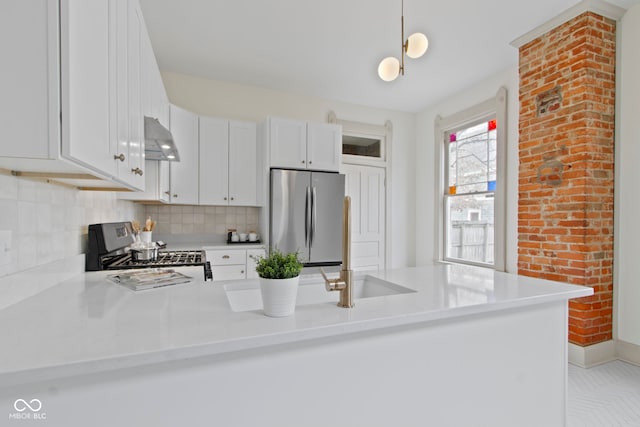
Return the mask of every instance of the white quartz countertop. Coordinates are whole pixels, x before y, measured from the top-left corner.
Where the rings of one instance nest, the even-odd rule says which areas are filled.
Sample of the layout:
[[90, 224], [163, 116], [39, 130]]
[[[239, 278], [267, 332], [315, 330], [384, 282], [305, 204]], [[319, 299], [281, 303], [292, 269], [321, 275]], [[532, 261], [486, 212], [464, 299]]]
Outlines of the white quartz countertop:
[[497, 272], [489, 269], [456, 265], [438, 264], [432, 266], [384, 271], [370, 275], [413, 289], [417, 292], [357, 300], [353, 309], [338, 308], [333, 302], [298, 306], [294, 315], [286, 318], [268, 318], [260, 311], [232, 312], [222, 282], [202, 282], [202, 267], [191, 267], [187, 270], [195, 279], [191, 283], [135, 292], [107, 280], [106, 276], [113, 272], [90, 272], [77, 275], [28, 298], [0, 310], [0, 384], [8, 385], [161, 362], [206, 356], [267, 346], [478, 314], [560, 301], [593, 294], [593, 289]]

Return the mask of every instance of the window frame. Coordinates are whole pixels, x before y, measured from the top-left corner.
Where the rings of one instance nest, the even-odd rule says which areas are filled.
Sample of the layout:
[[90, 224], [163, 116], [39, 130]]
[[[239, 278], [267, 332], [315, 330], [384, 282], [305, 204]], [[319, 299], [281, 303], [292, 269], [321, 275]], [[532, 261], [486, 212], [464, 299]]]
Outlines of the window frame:
[[[507, 100], [507, 88], [501, 87], [497, 92], [495, 97], [446, 117], [437, 116], [435, 120], [435, 142], [437, 158], [436, 177], [436, 183], [437, 187], [435, 204], [436, 208], [436, 252], [438, 260], [442, 262], [476, 265], [501, 271], [505, 270], [506, 198], [507, 116], [506, 104]], [[447, 209], [448, 189], [448, 151], [445, 139], [446, 132], [452, 132], [496, 118], [498, 125], [496, 131], [496, 186], [494, 204], [494, 264], [489, 264], [463, 260], [447, 257], [447, 226], [449, 213]]]

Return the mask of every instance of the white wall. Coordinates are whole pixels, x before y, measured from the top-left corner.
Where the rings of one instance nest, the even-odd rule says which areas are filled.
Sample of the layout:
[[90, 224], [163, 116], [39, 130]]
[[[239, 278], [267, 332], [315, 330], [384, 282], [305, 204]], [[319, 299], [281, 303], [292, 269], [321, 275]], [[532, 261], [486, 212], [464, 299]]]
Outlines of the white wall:
[[617, 127], [616, 154], [616, 223], [615, 231], [616, 247], [614, 262], [614, 293], [617, 312], [615, 320], [617, 339], [640, 346], [640, 264], [637, 259], [640, 252], [640, 224], [639, 220], [640, 202], [638, 191], [640, 180], [640, 139], [637, 122], [640, 115], [640, 55], [640, 4], [627, 11], [621, 21], [621, 28], [618, 46], [620, 55], [619, 70]]
[[[416, 265], [425, 265], [437, 258], [436, 243], [436, 191], [438, 187], [436, 172], [438, 161], [436, 147], [442, 141], [435, 141], [434, 131], [434, 123], [436, 116], [446, 117], [453, 114], [495, 97], [499, 87], [507, 88], [507, 165], [506, 178], [507, 182], [506, 207], [506, 271], [517, 273], [517, 222], [518, 148], [518, 124], [519, 110], [518, 91], [519, 83], [517, 66], [514, 66], [492, 76], [472, 87], [464, 89], [417, 115], [416, 170], [416, 188], [417, 192], [416, 213], [416, 234], [421, 237], [416, 241]], [[514, 48], [514, 57], [518, 51]]]
[[415, 166], [414, 156], [415, 148], [415, 114], [367, 107], [254, 87], [204, 79], [170, 72], [162, 73], [165, 86], [172, 103], [199, 114], [260, 122], [269, 116], [275, 116], [320, 122], [326, 122], [329, 111], [335, 111], [338, 119], [382, 125], [389, 119], [393, 124], [393, 136], [391, 160], [391, 199], [388, 204], [392, 227], [391, 234], [391, 267], [413, 266], [415, 262]]

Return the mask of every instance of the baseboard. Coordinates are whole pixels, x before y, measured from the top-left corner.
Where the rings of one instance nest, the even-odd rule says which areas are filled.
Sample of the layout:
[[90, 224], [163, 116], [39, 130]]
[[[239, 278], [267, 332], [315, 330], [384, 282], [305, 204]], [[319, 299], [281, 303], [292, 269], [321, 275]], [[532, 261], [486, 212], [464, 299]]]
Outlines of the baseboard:
[[618, 358], [622, 360], [630, 363], [635, 364], [640, 366], [640, 345], [638, 345], [619, 340], [616, 343], [616, 350]]
[[617, 359], [616, 343], [612, 340], [585, 347], [582, 347], [568, 342], [568, 362], [583, 368], [587, 368], [613, 360]]
[[568, 345], [568, 362], [583, 368], [587, 368], [618, 359], [627, 362], [640, 366], [640, 345], [638, 345], [619, 340], [612, 340], [585, 347], [583, 347], [570, 343]]

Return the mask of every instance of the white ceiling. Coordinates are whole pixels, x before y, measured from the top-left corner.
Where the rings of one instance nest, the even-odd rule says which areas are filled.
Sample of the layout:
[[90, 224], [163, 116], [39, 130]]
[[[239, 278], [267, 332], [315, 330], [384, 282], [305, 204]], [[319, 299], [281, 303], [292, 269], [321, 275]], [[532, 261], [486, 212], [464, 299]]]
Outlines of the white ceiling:
[[[406, 75], [386, 84], [377, 77], [377, 65], [382, 58], [390, 55], [399, 56], [401, 43], [400, 30], [401, 0], [140, 0], [153, 45], [161, 70], [168, 71], [358, 104], [395, 110], [416, 112], [497, 72], [517, 63], [517, 50], [508, 43], [581, 1], [578, 0], [429, 0], [404, 0], [405, 36], [420, 30], [429, 36], [430, 47], [423, 58], [405, 60]], [[614, 4], [627, 8], [640, 2], [640, 0], [610, 0]]]

